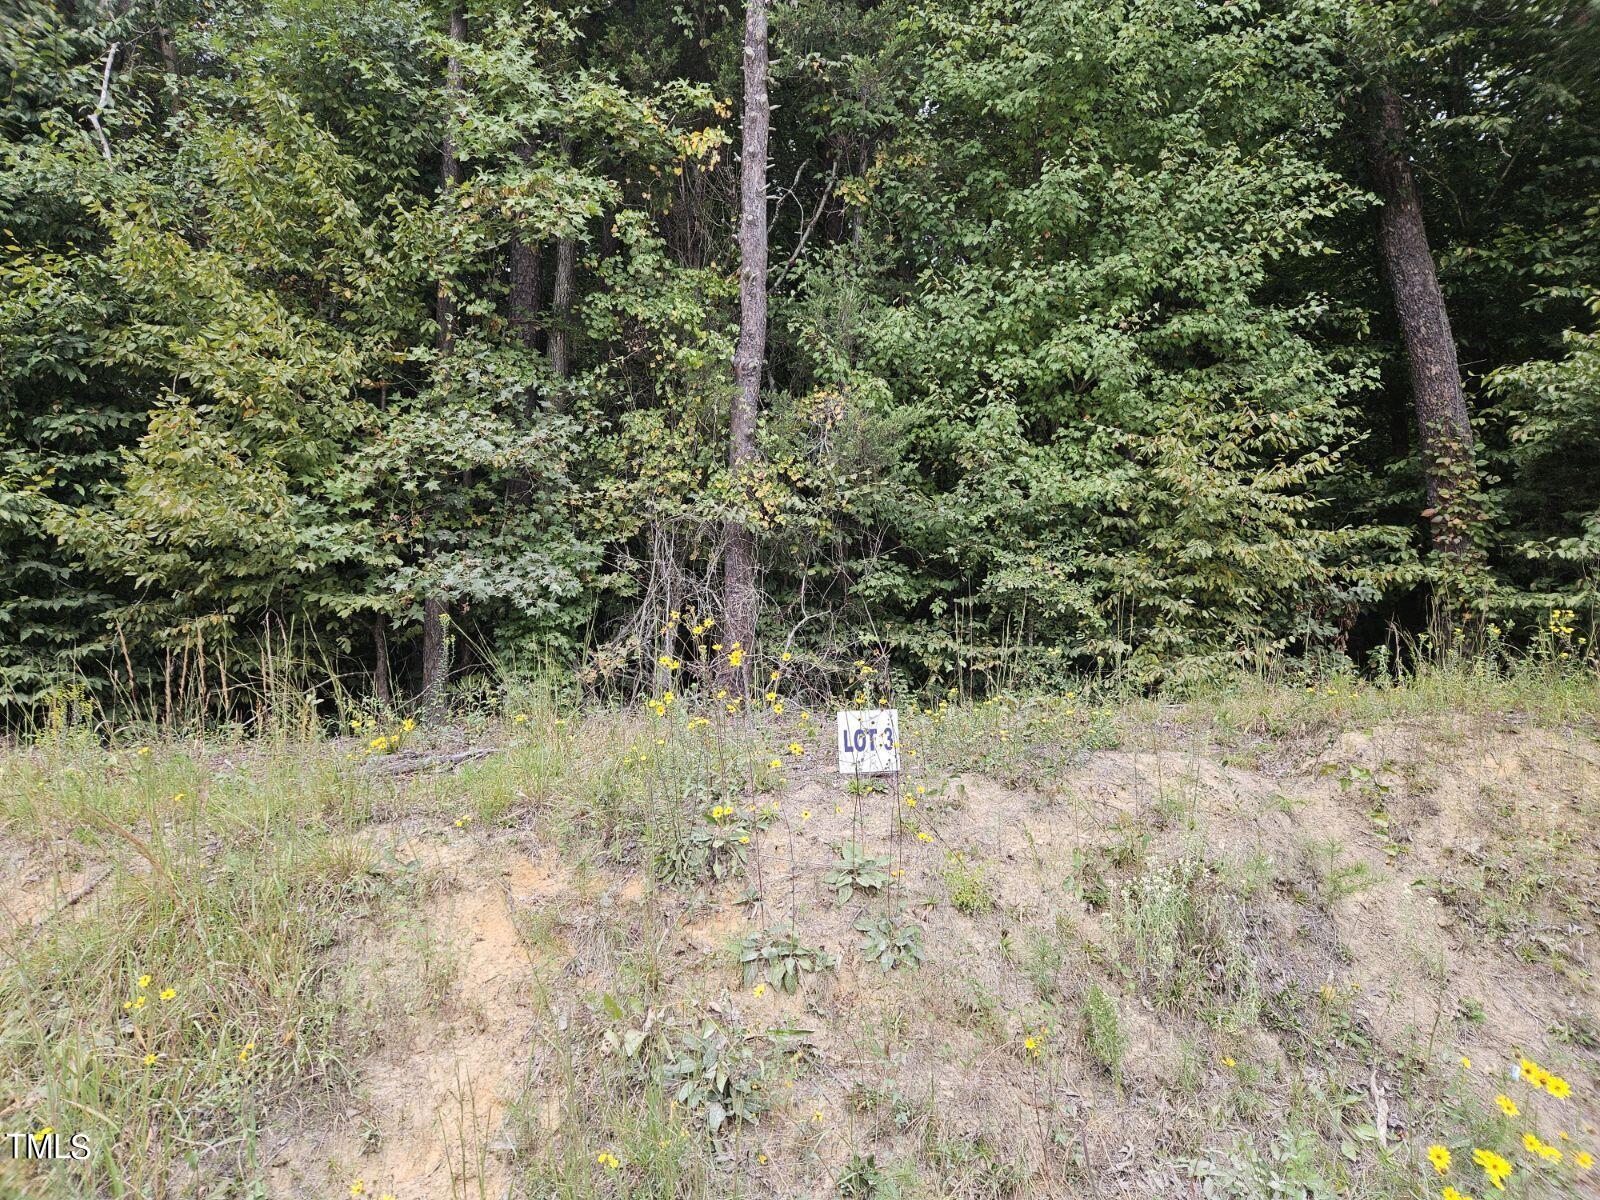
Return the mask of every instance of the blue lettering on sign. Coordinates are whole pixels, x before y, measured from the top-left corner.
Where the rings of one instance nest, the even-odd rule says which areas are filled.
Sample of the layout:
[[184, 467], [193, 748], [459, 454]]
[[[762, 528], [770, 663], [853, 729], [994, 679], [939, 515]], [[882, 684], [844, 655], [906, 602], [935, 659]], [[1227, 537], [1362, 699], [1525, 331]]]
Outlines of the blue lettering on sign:
[[859, 726], [854, 729], [841, 729], [840, 734], [840, 747], [845, 752], [860, 752], [870, 750], [876, 752], [879, 748], [879, 735], [882, 734], [882, 750], [890, 750], [896, 747], [895, 731], [892, 726], [881, 730], [868, 726]]

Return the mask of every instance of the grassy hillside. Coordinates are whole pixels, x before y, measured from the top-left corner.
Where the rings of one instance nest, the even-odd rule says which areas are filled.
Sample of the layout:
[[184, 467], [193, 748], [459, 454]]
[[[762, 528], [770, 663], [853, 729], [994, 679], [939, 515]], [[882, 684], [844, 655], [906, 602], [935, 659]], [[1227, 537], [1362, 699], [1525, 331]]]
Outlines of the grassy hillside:
[[1600, 899], [1600, 687], [1580, 677], [1434, 674], [1402, 687], [1246, 684], [1175, 705], [1083, 695], [902, 703], [905, 774], [856, 788], [834, 772], [831, 710], [793, 697], [746, 711], [686, 710], [681, 700], [626, 712], [564, 712], [540, 697], [513, 698], [502, 714], [435, 730], [349, 713], [339, 739], [280, 732], [253, 740], [100, 733], [67, 720], [0, 757], [0, 1129], [87, 1134], [90, 1158], [47, 1168], [0, 1161], [7, 1196], [608, 1197], [1439, 1196], [1598, 1194], [1600, 987], [1594, 979]]

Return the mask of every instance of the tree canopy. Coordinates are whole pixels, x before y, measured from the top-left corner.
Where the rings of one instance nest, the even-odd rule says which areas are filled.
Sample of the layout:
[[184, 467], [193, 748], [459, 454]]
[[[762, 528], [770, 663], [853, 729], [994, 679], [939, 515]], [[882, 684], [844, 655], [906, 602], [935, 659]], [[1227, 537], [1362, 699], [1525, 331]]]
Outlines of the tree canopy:
[[[754, 455], [729, 455], [738, 338], [745, 11], [722, 4], [427, 3], [422, 0], [14, 0], [0, 18], [0, 703], [24, 714], [67, 686], [123, 700], [193, 694], [214, 715], [236, 717], [285, 656], [361, 692], [393, 671], [403, 697], [421, 678], [425, 610], [448, 625], [449, 673], [463, 686], [488, 666], [570, 662], [595, 689], [632, 689], [726, 615], [720, 590], [729, 529], [750, 532], [761, 604], [751, 655], [792, 654], [820, 685], [869, 652], [920, 684], [1027, 662], [1044, 671], [1126, 670], [1143, 681], [1288, 656], [1365, 655], [1400, 632], [1527, 637], [1553, 607], [1593, 614], [1600, 536], [1600, 6], [1592, 0], [1288, 0], [1228, 3], [788, 0], [770, 6], [764, 325]], [[1407, 365], [1419, 366], [1379, 232], [1385, 160], [1411, 175], [1470, 424], [1463, 517], [1436, 511]], [[1445, 517], [1462, 521], [1470, 556], [1435, 535]]]

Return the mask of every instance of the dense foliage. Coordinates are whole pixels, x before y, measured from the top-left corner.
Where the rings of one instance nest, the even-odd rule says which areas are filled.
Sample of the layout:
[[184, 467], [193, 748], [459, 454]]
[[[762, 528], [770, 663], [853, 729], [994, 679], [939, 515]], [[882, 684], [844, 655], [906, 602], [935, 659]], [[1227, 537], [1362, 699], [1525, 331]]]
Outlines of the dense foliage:
[[[772, 11], [771, 303], [759, 468], [736, 480], [725, 466], [737, 289], [740, 10], [721, 4], [595, 6], [475, 0], [454, 10], [416, 0], [11, 0], [0, 21], [0, 705], [22, 713], [66, 686], [112, 699], [240, 714], [290, 661], [364, 692], [381, 660], [414, 690], [424, 597], [445, 597], [456, 679], [489, 662], [574, 661], [595, 686], [627, 686], [695, 644], [688, 631], [716, 612], [720, 533], [731, 514], [758, 527], [764, 604], [757, 651], [789, 651], [818, 682], [871, 647], [917, 681], [990, 670], [1024, 655], [1066, 669], [1121, 666], [1143, 677], [1288, 653], [1364, 653], [1392, 626], [1419, 631], [1441, 600], [1511, 630], [1541, 623], [1552, 605], [1590, 614], [1600, 550], [1600, 350], [1600, 8], [1590, 0], [1228, 3], [789, 0]], [[1475, 427], [1483, 558], [1447, 564], [1432, 546], [1404, 363], [1377, 248], [1365, 149], [1372, 88], [1397, 92]], [[570, 307], [557, 280], [563, 243], [574, 261]], [[460, 184], [440, 183], [445, 145], [460, 155]]]

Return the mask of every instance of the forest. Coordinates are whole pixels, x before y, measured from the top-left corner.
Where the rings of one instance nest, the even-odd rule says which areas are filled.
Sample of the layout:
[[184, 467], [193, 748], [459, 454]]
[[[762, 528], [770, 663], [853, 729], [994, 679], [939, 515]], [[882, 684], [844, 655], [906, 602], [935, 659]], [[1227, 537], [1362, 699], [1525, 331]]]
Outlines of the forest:
[[1491, 658], [1532, 649], [1591, 661], [1600, 511], [1600, 15], [1595, 0], [1005, 0], [545, 3], [534, 0], [4, 0], [0, 28], [0, 708], [15, 721], [68, 701], [231, 722], [285, 685], [435, 713], [510, 672], [574, 671], [588, 695], [625, 698], [664, 684], [744, 690], [779, 662], [795, 684], [832, 694], [866, 661], [912, 687], [1048, 685], [1089, 672], [1159, 686], [1273, 662], [1346, 662], [1376, 674], [1439, 649]]

